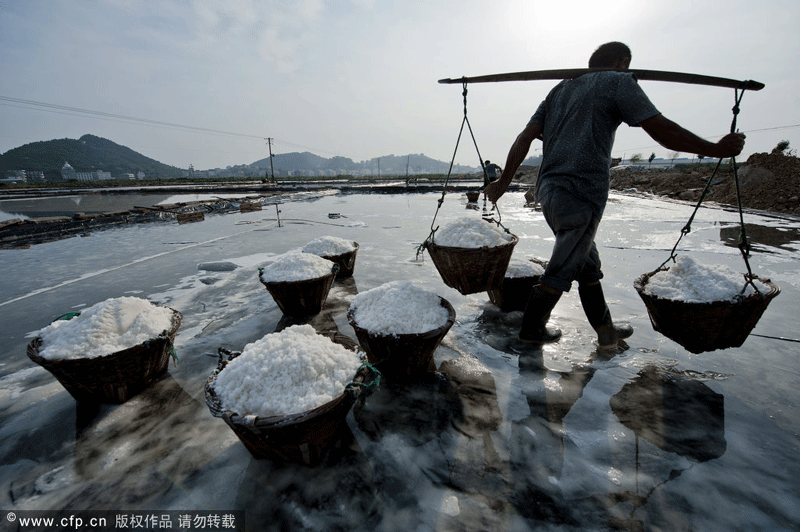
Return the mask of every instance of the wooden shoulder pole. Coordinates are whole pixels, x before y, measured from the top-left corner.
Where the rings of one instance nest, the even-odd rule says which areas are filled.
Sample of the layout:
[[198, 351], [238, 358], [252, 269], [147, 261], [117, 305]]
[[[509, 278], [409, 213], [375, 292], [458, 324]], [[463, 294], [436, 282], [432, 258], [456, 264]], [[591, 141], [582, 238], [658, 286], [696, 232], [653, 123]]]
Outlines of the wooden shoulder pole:
[[[697, 74], [665, 71], [634, 69], [625, 71], [632, 73], [640, 80], [648, 80], [714, 86], [756, 91], [763, 89], [765, 84], [751, 80], [738, 80]], [[585, 74], [601, 71], [615, 70], [600, 68], [577, 68], [573, 69], [567, 69], [545, 70], [495, 74], [469, 77], [441, 79], [437, 82], [444, 84], [501, 82], [514, 81], [549, 80], [572, 79]]]

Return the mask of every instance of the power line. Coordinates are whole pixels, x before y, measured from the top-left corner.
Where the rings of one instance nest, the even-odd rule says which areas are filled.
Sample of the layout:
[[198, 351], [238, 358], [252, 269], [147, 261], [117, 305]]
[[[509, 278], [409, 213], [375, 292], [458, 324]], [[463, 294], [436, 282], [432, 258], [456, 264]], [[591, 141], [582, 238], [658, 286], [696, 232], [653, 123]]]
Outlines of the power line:
[[[25, 109], [37, 108], [47, 112], [72, 116], [87, 116], [105, 120], [127, 123], [140, 123], [156, 127], [222, 135], [253, 139], [262, 141], [266, 138], [262, 136], [186, 125], [118, 114], [48, 103], [5, 96], [0, 96], [0, 105]], [[336, 154], [329, 150], [323, 150], [286, 141], [279, 141], [286, 145], [310, 150], [316, 153], [323, 153]]]
[[71, 114], [74, 116], [91, 116], [109, 119], [113, 119], [131, 122], [136, 122], [145, 124], [206, 133], [210, 133], [263, 140], [263, 136], [254, 135], [225, 131], [211, 128], [205, 128], [161, 121], [91, 110], [16, 98], [4, 96], [0, 96], [0, 101], [22, 104], [27, 106], [38, 107], [51, 112], [65, 112], [61, 114]]
[[744, 133], [757, 132], [765, 131], [769, 131], [785, 129], [790, 129], [800, 127], [800, 123], [795, 125], [779, 126], [769, 128], [755, 129], [744, 131]]

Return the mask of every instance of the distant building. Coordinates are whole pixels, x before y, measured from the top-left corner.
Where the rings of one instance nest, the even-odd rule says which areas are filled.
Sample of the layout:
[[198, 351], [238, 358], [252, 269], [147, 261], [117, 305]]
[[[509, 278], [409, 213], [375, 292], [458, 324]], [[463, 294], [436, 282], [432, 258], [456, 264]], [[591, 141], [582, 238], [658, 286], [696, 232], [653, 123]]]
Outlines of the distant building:
[[0, 181], [0, 182], [5, 183], [25, 183], [27, 180], [26, 171], [22, 170], [12, 170], [7, 172], [7, 176]]
[[67, 162], [63, 165], [61, 171], [62, 178], [66, 181], [78, 179], [76, 177], [76, 173], [73, 167]]
[[44, 172], [39, 170], [31, 170], [26, 172], [26, 182], [43, 182], [46, 180]]
[[[75, 172], [75, 178], [79, 181], [89, 181], [108, 180], [112, 179], [111, 173], [106, 171], [98, 170], [88, 172]], [[62, 170], [62, 176], [63, 174], [63, 168]]]

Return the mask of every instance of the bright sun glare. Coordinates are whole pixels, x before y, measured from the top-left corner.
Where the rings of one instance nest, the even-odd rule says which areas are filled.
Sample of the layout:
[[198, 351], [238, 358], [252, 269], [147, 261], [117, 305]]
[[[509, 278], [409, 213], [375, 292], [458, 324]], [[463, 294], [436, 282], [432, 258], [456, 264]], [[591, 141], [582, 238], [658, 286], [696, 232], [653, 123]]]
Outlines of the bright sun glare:
[[556, 30], [578, 31], [602, 27], [626, 17], [626, 10], [625, 5], [630, 3], [624, 0], [606, 0], [601, 2], [594, 0], [563, 0], [559, 2], [537, 0], [520, 4], [528, 11], [529, 19], [538, 27], [551, 27]]
[[559, 1], [545, 0], [524, 0], [508, 4], [507, 19], [514, 28], [514, 33], [521, 38], [537, 38], [541, 42], [556, 38], [563, 43], [565, 39], [580, 40], [601, 35], [607, 32], [609, 35], [628, 23], [638, 9], [636, 3], [629, 0], [563, 0]]

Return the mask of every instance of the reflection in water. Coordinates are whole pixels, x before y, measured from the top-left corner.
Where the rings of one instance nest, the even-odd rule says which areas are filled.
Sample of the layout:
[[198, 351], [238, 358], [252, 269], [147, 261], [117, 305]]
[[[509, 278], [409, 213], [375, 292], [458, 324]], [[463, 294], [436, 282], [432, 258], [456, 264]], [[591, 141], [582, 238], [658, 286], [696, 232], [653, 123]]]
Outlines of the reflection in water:
[[[553, 318], [567, 333], [561, 342], [520, 354], [508, 342], [519, 331], [520, 313], [502, 313], [481, 295], [452, 298], [460, 320], [435, 354], [438, 370], [426, 384], [408, 387], [384, 386], [351, 412], [340, 440], [320, 467], [313, 468], [253, 459], [226, 424], [211, 416], [202, 401], [202, 387], [215, 366], [219, 346], [237, 350], [287, 324], [252, 266], [328, 232], [358, 240], [361, 246], [355, 280], [334, 284], [323, 312], [306, 320], [320, 331], [354, 334], [344, 315], [356, 292], [394, 279], [413, 280], [434, 291], [443, 286], [431, 262], [412, 262], [415, 235], [427, 235], [437, 195], [421, 196], [338, 196], [284, 206], [288, 217], [325, 223], [243, 228], [237, 214], [227, 224], [170, 227], [168, 243], [163, 242], [163, 228], [110, 232], [128, 256], [147, 246], [160, 255], [143, 264], [110, 257], [106, 247], [60, 243], [10, 257], [4, 301], [36, 291], [43, 274], [54, 289], [7, 305], [0, 436], [4, 450], [2, 484], [5, 499], [19, 508], [112, 508], [149, 509], [247, 508], [249, 530], [439, 530], [566, 531], [589, 530], [790, 530], [798, 521], [796, 412], [791, 348], [755, 340], [737, 354], [701, 359], [667, 348], [638, 311], [639, 326], [628, 351], [605, 361], [591, 353], [593, 337], [574, 297]], [[131, 291], [181, 310], [187, 320], [178, 337], [179, 366], [170, 377], [128, 403], [96, 411], [79, 408], [66, 392], [55, 392], [51, 377], [36, 367], [7, 377], [28, 341], [13, 336], [32, 327], [41, 313]], [[615, 257], [619, 290], [612, 296], [625, 314], [633, 314], [628, 278], [638, 275], [639, 248]], [[651, 247], [651, 237], [629, 229], [629, 219], [646, 219], [650, 212], [626, 199], [618, 236], [633, 247]], [[506, 209], [533, 256], [549, 235], [517, 207]], [[774, 268], [793, 271], [797, 253], [772, 248]], [[365, 225], [329, 229], [327, 213], [340, 211]], [[679, 368], [701, 366], [702, 375], [651, 368], [636, 375], [650, 361]], [[75, 281], [77, 268], [108, 269], [90, 281]], [[784, 328], [794, 325], [793, 306], [784, 304], [779, 317]], [[213, 243], [172, 252], [175, 242], [202, 242], [223, 237]], [[452, 217], [478, 214], [459, 204], [445, 213]], [[481, 368], [454, 366], [458, 358], [474, 358]], [[664, 208], [669, 217], [683, 221], [682, 209]], [[723, 420], [721, 399], [701, 384], [727, 396]], [[708, 246], [712, 253], [727, 250], [718, 240]], [[30, 273], [43, 263], [47, 267], [38, 277]]]
[[[646, 457], [640, 456], [640, 438], [646, 440], [662, 450], [688, 459], [692, 462], [703, 462], [719, 458], [725, 453], [726, 445], [724, 434], [724, 396], [713, 391], [702, 383], [669, 370], [665, 370], [654, 365], [648, 365], [630, 382], [623, 386], [619, 392], [610, 398], [611, 409], [621, 423], [635, 433], [636, 489], [609, 493], [596, 498], [599, 504], [606, 506], [612, 515], [607, 524], [614, 529], [644, 530], [644, 523], [634, 517], [637, 511], [646, 505], [663, 485], [674, 480], [694, 464], [681, 468], [672, 468], [667, 457], [656, 460], [665, 464], [669, 472], [664, 471], [665, 478], [660, 481], [649, 471], [639, 471], [644, 462], [650, 462], [648, 469], [654, 467], [653, 456]], [[644, 483], [653, 482], [648, 489], [640, 489], [640, 473]]]
[[247, 508], [247, 529], [262, 532], [288, 530], [374, 530], [381, 524], [383, 504], [370, 464], [348, 426], [344, 425], [337, 443], [329, 452], [324, 462], [315, 468], [263, 459], [252, 459], [244, 472], [244, 477], [236, 492], [236, 508]]
[[531, 349], [519, 357], [520, 384], [530, 410], [530, 416], [520, 422], [520, 428], [514, 460], [519, 462], [519, 468], [513, 468], [516, 494], [514, 502], [520, 514], [530, 519], [558, 524], [578, 525], [578, 508], [575, 502], [571, 503], [567, 501], [560, 487], [565, 464], [564, 419], [583, 394], [585, 388], [597, 370], [590, 364], [572, 364], [570, 371], [550, 371], [545, 366], [542, 352], [540, 347]]
[[611, 408], [622, 424], [634, 431], [637, 435], [663, 450], [701, 462], [718, 458], [724, 454], [726, 447], [724, 432], [724, 398], [699, 381], [686, 379], [650, 364], [642, 370], [633, 381], [627, 384], [610, 399]]
[[163, 194], [108, 194], [96, 193], [92, 194], [17, 199], [0, 201], [0, 211], [15, 215], [19, 214], [34, 218], [57, 216], [66, 216], [70, 217], [79, 212], [86, 214], [98, 214], [116, 211], [126, 211], [138, 206], [151, 206], [165, 201], [170, 196]]
[[[761, 251], [770, 252], [769, 247], [773, 247], [786, 251], [796, 251], [800, 242], [800, 228], [792, 227], [771, 227], [762, 225], [745, 223], [745, 230], [748, 241], [754, 245], [762, 245]], [[734, 247], [738, 248], [741, 231], [741, 225], [728, 222], [721, 222], [720, 239], [726, 246]], [[789, 245], [794, 243], [794, 247]]]

